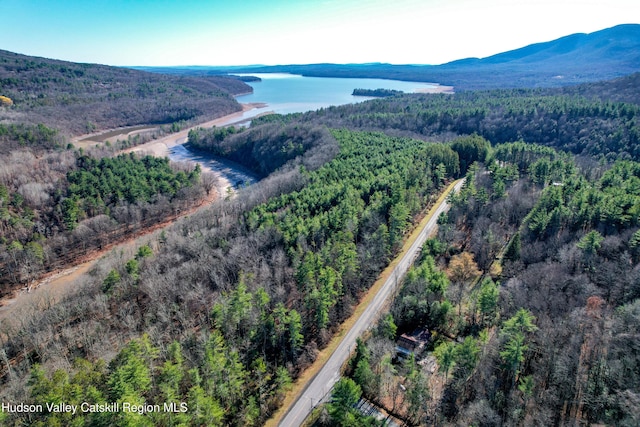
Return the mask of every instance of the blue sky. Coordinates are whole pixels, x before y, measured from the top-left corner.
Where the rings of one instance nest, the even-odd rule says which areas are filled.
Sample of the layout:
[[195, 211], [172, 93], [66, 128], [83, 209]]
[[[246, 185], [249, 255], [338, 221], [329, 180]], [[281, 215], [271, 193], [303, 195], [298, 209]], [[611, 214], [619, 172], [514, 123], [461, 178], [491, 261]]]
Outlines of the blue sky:
[[114, 65], [202, 65], [293, 64], [327, 62], [340, 63], [386, 62], [397, 64], [437, 64], [468, 57], [482, 57], [578, 32], [591, 32], [625, 23], [640, 23], [640, 0], [371, 0], [127, 0], [0, 0], [2, 27], [0, 31], [0, 49], [49, 58]]

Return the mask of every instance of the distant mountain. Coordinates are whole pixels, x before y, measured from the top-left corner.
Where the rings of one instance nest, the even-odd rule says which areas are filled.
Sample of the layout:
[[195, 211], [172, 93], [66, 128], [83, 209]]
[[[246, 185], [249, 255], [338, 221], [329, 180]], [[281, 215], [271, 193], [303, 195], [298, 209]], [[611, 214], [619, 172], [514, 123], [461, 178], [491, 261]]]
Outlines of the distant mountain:
[[11, 99], [13, 105], [9, 108], [0, 108], [0, 122], [42, 123], [61, 130], [68, 134], [77, 135], [99, 130], [132, 125], [170, 123], [182, 120], [202, 121], [224, 115], [242, 109], [232, 95], [249, 92], [253, 89], [241, 81], [222, 76], [210, 77], [170, 76], [123, 68], [92, 64], [81, 64], [22, 55], [0, 50], [0, 95]]
[[162, 71], [183, 74], [214, 74], [226, 72], [233, 73], [286, 72], [319, 77], [341, 77], [380, 78], [432, 82], [453, 86], [457, 90], [529, 87], [553, 87], [612, 79], [640, 71], [640, 24], [625, 24], [588, 34], [574, 34], [551, 41], [531, 45], [485, 58], [467, 58], [440, 65], [394, 65], [377, 63], [371, 64], [324, 64], [238, 67], [201, 67], [189, 69], [185, 67], [166, 68]]
[[636, 71], [640, 68], [640, 24], [625, 24], [588, 34], [580, 33], [567, 36], [548, 42], [534, 44], [518, 49], [498, 54], [482, 59], [472, 59], [457, 61], [442, 65], [441, 68], [456, 68], [460, 66], [484, 66], [507, 65], [511, 67], [516, 67], [525, 65], [543, 69], [569, 69], [574, 70], [580, 68], [594, 69], [609, 68], [623, 69], [624, 75]]

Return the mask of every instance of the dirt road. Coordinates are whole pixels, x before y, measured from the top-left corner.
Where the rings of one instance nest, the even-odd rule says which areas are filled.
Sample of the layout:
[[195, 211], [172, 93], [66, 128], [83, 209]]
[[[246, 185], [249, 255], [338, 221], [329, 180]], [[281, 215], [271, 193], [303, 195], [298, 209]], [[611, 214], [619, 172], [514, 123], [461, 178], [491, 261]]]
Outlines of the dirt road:
[[328, 360], [321, 355], [309, 369], [310, 373], [301, 377], [291, 394], [292, 398], [286, 399], [282, 408], [266, 425], [288, 427], [300, 426], [314, 407], [329, 398], [331, 389], [340, 377], [342, 367], [355, 348], [356, 338], [373, 326], [386, 303], [394, 293], [428, 237], [435, 230], [439, 215], [448, 210], [449, 206], [445, 198], [454, 188], [457, 192], [463, 184], [463, 180], [458, 180], [450, 185], [406, 242], [402, 251], [380, 276], [369, 292], [368, 296], [359, 304], [351, 318], [347, 320], [334, 340], [339, 342]]

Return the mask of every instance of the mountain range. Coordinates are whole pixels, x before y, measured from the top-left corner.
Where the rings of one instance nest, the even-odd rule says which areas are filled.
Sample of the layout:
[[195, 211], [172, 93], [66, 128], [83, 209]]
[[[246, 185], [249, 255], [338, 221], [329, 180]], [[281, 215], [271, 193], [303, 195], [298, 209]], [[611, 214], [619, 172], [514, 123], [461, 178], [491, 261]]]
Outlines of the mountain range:
[[[640, 72], [640, 24], [625, 24], [588, 34], [574, 34], [551, 41], [532, 45], [484, 58], [467, 58], [440, 65], [395, 65], [379, 63], [361, 64], [323, 64], [227, 67], [136, 67], [124, 68], [93, 64], [81, 64], [23, 55], [0, 50], [0, 95], [14, 102], [11, 108], [0, 108], [0, 122], [42, 123], [73, 135], [131, 125], [192, 122], [197, 123], [242, 109], [233, 96], [253, 90], [237, 78], [228, 78], [235, 73], [284, 72], [319, 77], [377, 78], [440, 83], [454, 87], [457, 92], [468, 90], [506, 88], [574, 86], [579, 83], [604, 81]], [[619, 85], [634, 85], [638, 77], [615, 83]], [[596, 92], [611, 92], [610, 86], [605, 86]]]
[[320, 64], [234, 67], [166, 67], [160, 68], [138, 67], [145, 70], [176, 74], [201, 75], [227, 73], [256, 73], [285, 72], [317, 77], [382, 78], [415, 81], [437, 82], [441, 84], [454, 86], [458, 90], [530, 87], [550, 87], [612, 79], [640, 71], [640, 24], [625, 24], [587, 34], [582, 33], [569, 35], [555, 40], [530, 45], [484, 58], [467, 58], [439, 65], [394, 65], [381, 63], [359, 64]]

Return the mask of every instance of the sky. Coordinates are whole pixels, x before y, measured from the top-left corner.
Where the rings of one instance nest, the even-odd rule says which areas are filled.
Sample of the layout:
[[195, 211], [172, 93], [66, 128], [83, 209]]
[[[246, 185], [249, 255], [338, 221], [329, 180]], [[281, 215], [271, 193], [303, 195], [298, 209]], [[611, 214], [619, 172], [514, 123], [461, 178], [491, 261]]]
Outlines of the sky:
[[382, 62], [396, 64], [439, 64], [470, 57], [483, 57], [575, 33], [588, 33], [626, 23], [640, 23], [640, 0], [273, 0], [0, 0], [0, 49], [24, 54], [71, 61], [123, 66], [232, 65], [264, 64], [351, 63]]

